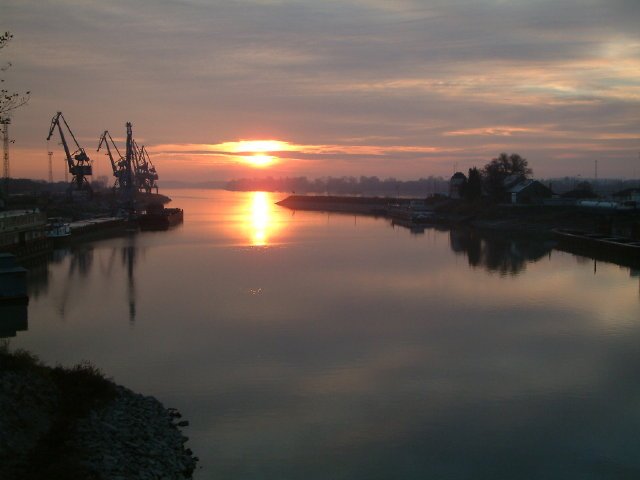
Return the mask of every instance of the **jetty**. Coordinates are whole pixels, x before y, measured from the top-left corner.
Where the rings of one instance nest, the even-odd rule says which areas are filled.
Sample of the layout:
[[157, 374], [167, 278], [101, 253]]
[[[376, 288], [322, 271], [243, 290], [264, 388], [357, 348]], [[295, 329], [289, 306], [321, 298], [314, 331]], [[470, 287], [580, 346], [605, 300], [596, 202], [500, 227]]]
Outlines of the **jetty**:
[[319, 196], [292, 195], [276, 203], [281, 206], [294, 210], [302, 210], [321, 211], [351, 213], [385, 216], [387, 213], [388, 205], [396, 200], [395, 199], [384, 197], [357, 197], [335, 196]]

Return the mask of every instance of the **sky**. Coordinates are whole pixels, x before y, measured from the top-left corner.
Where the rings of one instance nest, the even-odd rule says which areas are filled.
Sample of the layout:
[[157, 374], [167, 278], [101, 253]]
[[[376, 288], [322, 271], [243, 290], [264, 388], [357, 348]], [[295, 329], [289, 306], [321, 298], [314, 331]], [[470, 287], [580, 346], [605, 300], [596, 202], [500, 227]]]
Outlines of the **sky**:
[[125, 122], [132, 122], [135, 141], [146, 146], [162, 180], [203, 181], [266, 176], [374, 176], [403, 179], [442, 176], [482, 166], [502, 152], [518, 153], [527, 159], [536, 177], [595, 176], [596, 160], [599, 178], [638, 178], [640, 168], [640, 0], [63, 0], [0, 0], [0, 30], [13, 32], [13, 41], [0, 52], [0, 63], [12, 65], [1, 74], [8, 90], [32, 92], [29, 103], [12, 114], [10, 156], [11, 177], [48, 178], [48, 150], [53, 151], [53, 180], [62, 180], [65, 163], [58, 135], [46, 142], [52, 117], [60, 110], [94, 163], [94, 174], [112, 176], [104, 151], [96, 152], [100, 134], [107, 129], [124, 150]]

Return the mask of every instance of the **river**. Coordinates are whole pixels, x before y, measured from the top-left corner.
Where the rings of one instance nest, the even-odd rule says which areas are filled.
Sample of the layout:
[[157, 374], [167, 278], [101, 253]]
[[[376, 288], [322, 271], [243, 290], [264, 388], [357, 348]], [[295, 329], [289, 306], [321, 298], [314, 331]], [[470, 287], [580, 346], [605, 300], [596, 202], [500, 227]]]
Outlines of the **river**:
[[470, 230], [429, 229], [416, 234], [380, 218], [286, 210], [273, 204], [286, 195], [255, 192], [239, 193], [211, 190], [174, 190], [166, 193], [185, 211], [185, 224], [167, 232], [147, 232], [84, 244], [56, 253], [50, 263], [31, 269], [27, 328], [10, 341], [13, 348], [27, 348], [49, 364], [72, 365], [87, 359], [117, 382], [160, 399], [167, 407], [177, 407], [190, 422], [188, 445], [200, 459], [195, 479], [492, 479], [601, 479], [640, 478], [640, 279], [637, 271], [555, 250], [551, 243], [525, 238], [486, 237]]

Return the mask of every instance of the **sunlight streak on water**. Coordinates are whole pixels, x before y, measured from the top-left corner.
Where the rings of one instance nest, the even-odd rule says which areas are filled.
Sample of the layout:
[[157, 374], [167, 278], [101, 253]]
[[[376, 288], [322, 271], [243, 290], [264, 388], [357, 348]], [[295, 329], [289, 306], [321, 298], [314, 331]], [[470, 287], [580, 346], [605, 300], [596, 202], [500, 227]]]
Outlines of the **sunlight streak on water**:
[[266, 192], [253, 192], [251, 207], [251, 214], [253, 234], [252, 245], [257, 246], [263, 246], [267, 244], [268, 240], [267, 233], [269, 229], [273, 229], [273, 221], [270, 215], [269, 204], [270, 199]]

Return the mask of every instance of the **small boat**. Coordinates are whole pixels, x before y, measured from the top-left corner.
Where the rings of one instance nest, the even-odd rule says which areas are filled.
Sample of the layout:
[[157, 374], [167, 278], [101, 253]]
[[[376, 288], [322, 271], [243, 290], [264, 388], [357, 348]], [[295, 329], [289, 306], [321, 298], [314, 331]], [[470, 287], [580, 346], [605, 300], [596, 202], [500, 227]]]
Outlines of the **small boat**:
[[183, 210], [179, 208], [165, 208], [162, 204], [154, 203], [147, 206], [146, 211], [138, 216], [138, 223], [141, 230], [166, 230], [183, 222]]
[[419, 224], [432, 223], [435, 218], [435, 213], [427, 208], [423, 201], [412, 200], [406, 204], [393, 204], [388, 206], [388, 214], [392, 219]]
[[71, 238], [71, 232], [70, 223], [64, 219], [60, 217], [53, 217], [48, 219], [46, 230], [46, 237], [54, 242], [54, 244], [61, 244], [65, 242]]

